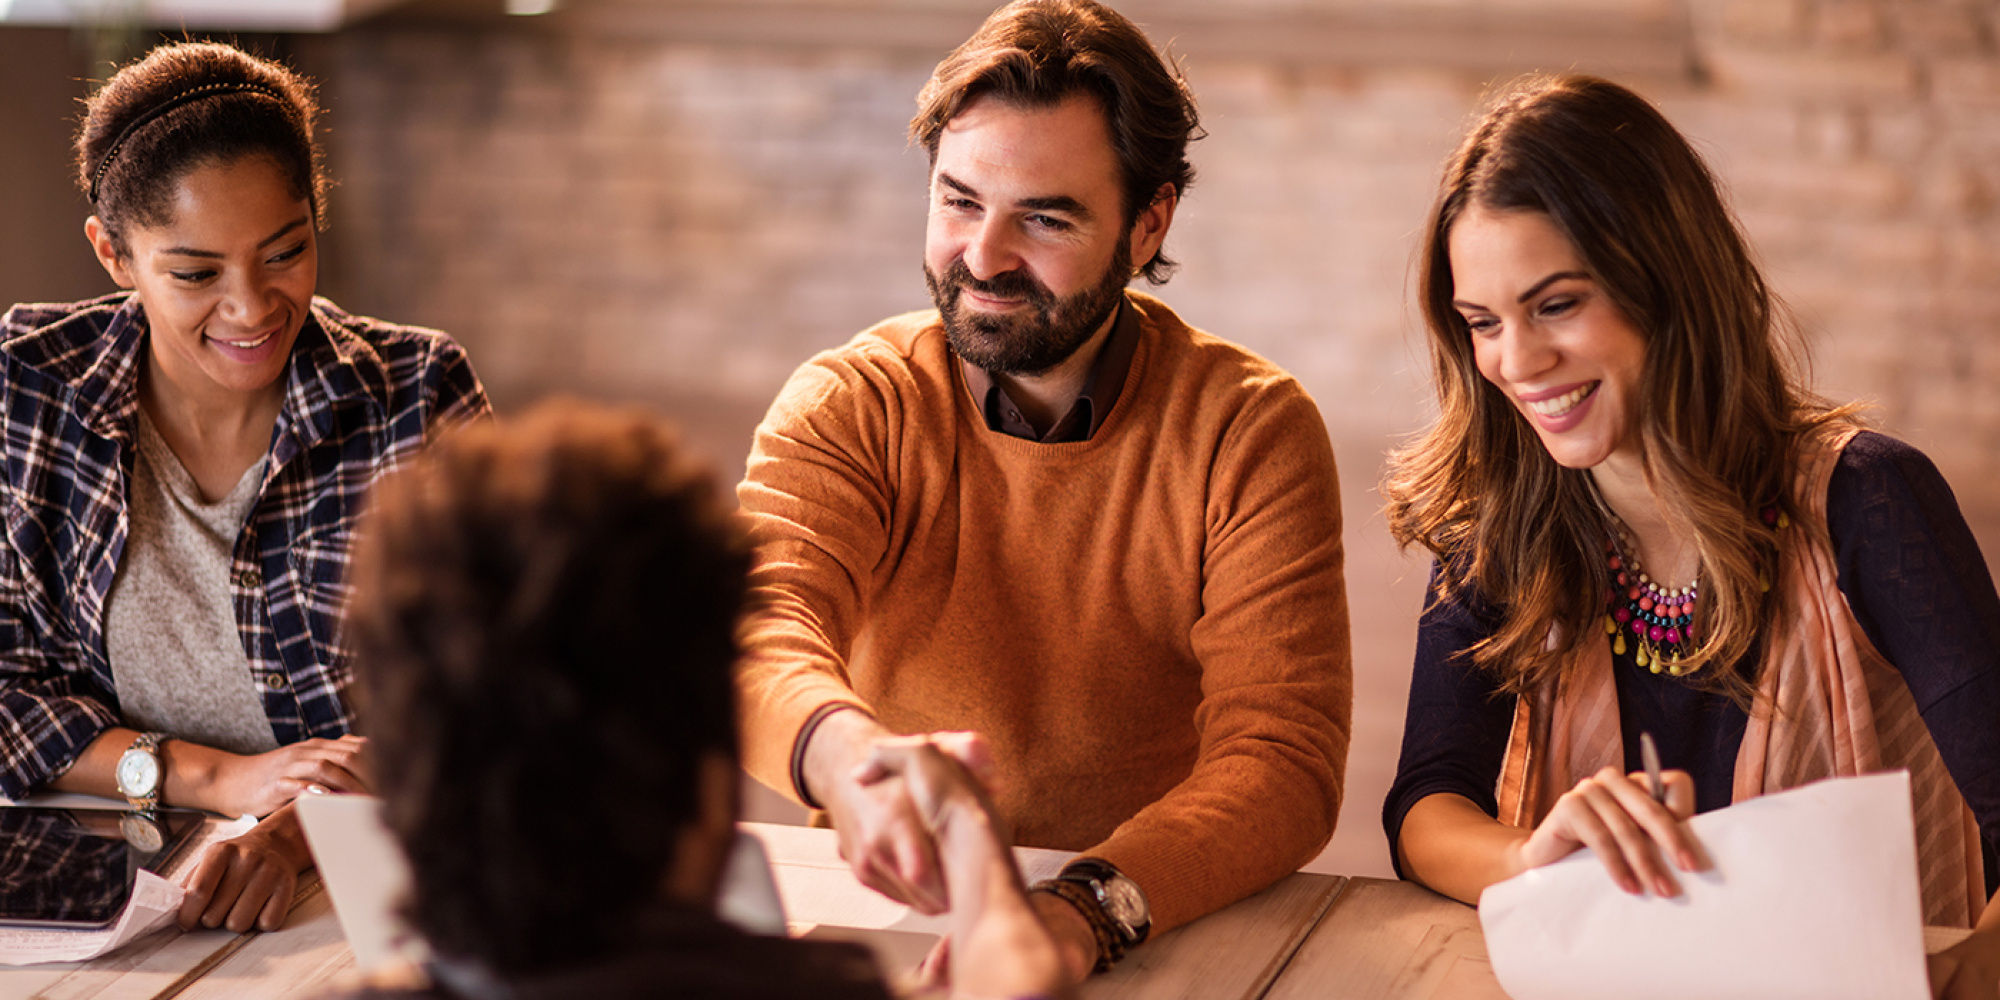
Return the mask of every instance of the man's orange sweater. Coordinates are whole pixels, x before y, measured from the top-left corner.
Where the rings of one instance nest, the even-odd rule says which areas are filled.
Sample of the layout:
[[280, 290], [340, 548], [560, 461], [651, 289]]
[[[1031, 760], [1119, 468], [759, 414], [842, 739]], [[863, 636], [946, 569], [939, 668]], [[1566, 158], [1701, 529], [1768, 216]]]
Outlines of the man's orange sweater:
[[759, 551], [741, 682], [745, 765], [765, 783], [796, 795], [789, 770], [800, 727], [829, 702], [858, 704], [893, 731], [975, 730], [990, 742], [1002, 779], [995, 799], [1023, 845], [1081, 851], [1110, 861], [1144, 888], [1159, 933], [1257, 891], [1308, 862], [1330, 837], [1338, 812], [1351, 723], [1351, 671], [1337, 480], [1331, 446], [1314, 404], [1292, 377], [1243, 349], [1186, 326], [1156, 298], [1128, 292], [1143, 329], [1122, 393], [1090, 441], [1044, 445], [987, 429], [933, 311], [894, 318], [807, 362], [787, 383], [760, 428], [739, 495]]

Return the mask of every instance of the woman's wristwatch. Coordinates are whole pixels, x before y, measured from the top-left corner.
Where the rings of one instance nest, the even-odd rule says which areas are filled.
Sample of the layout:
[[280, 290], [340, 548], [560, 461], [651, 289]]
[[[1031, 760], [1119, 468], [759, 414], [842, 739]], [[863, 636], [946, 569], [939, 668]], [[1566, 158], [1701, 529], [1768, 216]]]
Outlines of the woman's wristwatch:
[[1098, 942], [1097, 972], [1106, 971], [1130, 949], [1145, 941], [1151, 929], [1150, 908], [1143, 891], [1135, 882], [1102, 859], [1083, 858], [1070, 862], [1057, 877], [1036, 883], [1031, 890], [1055, 895], [1078, 909], [1089, 923]]
[[150, 813], [159, 806], [164, 778], [164, 769], [158, 747], [166, 739], [165, 734], [157, 732], [146, 732], [137, 737], [120, 758], [115, 771], [117, 788], [134, 810]]

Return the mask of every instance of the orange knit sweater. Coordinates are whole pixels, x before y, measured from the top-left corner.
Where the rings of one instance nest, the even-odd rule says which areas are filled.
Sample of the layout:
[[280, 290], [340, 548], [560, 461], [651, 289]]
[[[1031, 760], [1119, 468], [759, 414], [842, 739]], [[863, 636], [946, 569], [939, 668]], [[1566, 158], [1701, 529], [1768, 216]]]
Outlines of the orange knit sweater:
[[741, 682], [745, 765], [765, 783], [795, 795], [788, 768], [801, 725], [828, 702], [859, 704], [896, 732], [973, 729], [989, 739], [1003, 778], [995, 799], [1023, 845], [1084, 851], [1113, 863], [1146, 890], [1158, 933], [1253, 893], [1309, 861], [1332, 834], [1350, 738], [1351, 670], [1335, 460], [1318, 410], [1291, 376], [1247, 351], [1187, 326], [1157, 299], [1128, 292], [1141, 318], [1142, 338], [1113, 411], [1089, 442], [1042, 445], [986, 429], [933, 311], [893, 318], [806, 363], [786, 385], [759, 429], [739, 495], [759, 550]]

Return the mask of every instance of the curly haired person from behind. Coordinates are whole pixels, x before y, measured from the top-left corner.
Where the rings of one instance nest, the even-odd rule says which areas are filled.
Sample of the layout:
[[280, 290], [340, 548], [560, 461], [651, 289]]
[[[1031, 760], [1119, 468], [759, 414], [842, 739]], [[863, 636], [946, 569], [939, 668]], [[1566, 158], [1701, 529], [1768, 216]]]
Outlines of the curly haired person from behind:
[[[468, 430], [385, 484], [357, 565], [355, 615], [364, 729], [372, 735], [388, 823], [410, 858], [415, 883], [408, 913], [435, 953], [425, 988], [371, 996], [598, 998], [887, 997], [867, 953], [852, 946], [747, 936], [717, 919], [713, 901], [734, 837], [739, 769], [732, 674], [749, 551], [707, 472], [691, 463], [662, 424], [640, 414], [555, 402], [508, 424]], [[1031, 910], [989, 803], [954, 759], [919, 739], [877, 753], [863, 780], [908, 790], [940, 841], [954, 902], [951, 975], [959, 996], [1053, 996], [1060, 971], [1054, 944]]]
[[[1428, 547], [1438, 560], [1420, 631], [1401, 760], [1383, 814], [1399, 871], [1439, 892], [1473, 903], [1487, 885], [1590, 846], [1626, 892], [1678, 895], [1677, 872], [1703, 866], [1684, 821], [1688, 816], [1823, 778], [1904, 769], [1911, 773], [1925, 921], [1976, 932], [1933, 962], [1933, 983], [1945, 996], [1993, 1000], [2000, 980], [2000, 913], [1981, 859], [2000, 837], [2000, 597], [1946, 483], [1922, 453], [1811, 397], [1782, 351], [1783, 317], [1700, 156], [1657, 110], [1635, 93], [1598, 78], [1571, 76], [1525, 81], [1486, 112], [1447, 165], [1420, 271], [1439, 402], [1438, 424], [1390, 463], [1388, 519], [1399, 542]], [[1670, 766], [1664, 804], [1636, 780], [1641, 732], [1651, 732]]]
[[0, 795], [16, 799], [42, 788], [123, 797], [142, 812], [164, 804], [263, 817], [254, 831], [210, 848], [191, 875], [181, 925], [275, 928], [282, 923], [309, 853], [288, 803], [305, 789], [364, 790], [371, 780], [343, 698], [351, 669], [339, 628], [351, 529], [367, 486], [444, 430], [489, 412], [484, 392], [459, 347], [443, 334], [348, 315], [314, 294], [324, 187], [310, 84], [285, 68], [222, 44], [165, 45], [118, 72], [90, 98], [77, 141], [78, 180], [95, 207], [83, 231], [119, 292], [86, 302], [13, 306], [0, 321], [0, 427], [10, 508], [0, 549]]

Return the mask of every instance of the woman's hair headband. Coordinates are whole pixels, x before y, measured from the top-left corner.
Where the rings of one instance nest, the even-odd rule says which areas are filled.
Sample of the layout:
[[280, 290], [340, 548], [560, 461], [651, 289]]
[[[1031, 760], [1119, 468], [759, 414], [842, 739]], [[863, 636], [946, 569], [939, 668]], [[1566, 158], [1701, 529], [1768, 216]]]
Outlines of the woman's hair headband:
[[287, 98], [274, 88], [254, 82], [220, 82], [198, 86], [182, 92], [138, 116], [121, 131], [93, 172], [89, 192], [90, 200], [94, 206], [99, 199], [102, 180], [124, 145], [139, 129], [174, 109], [199, 100], [239, 93], [259, 94], [289, 105]]

